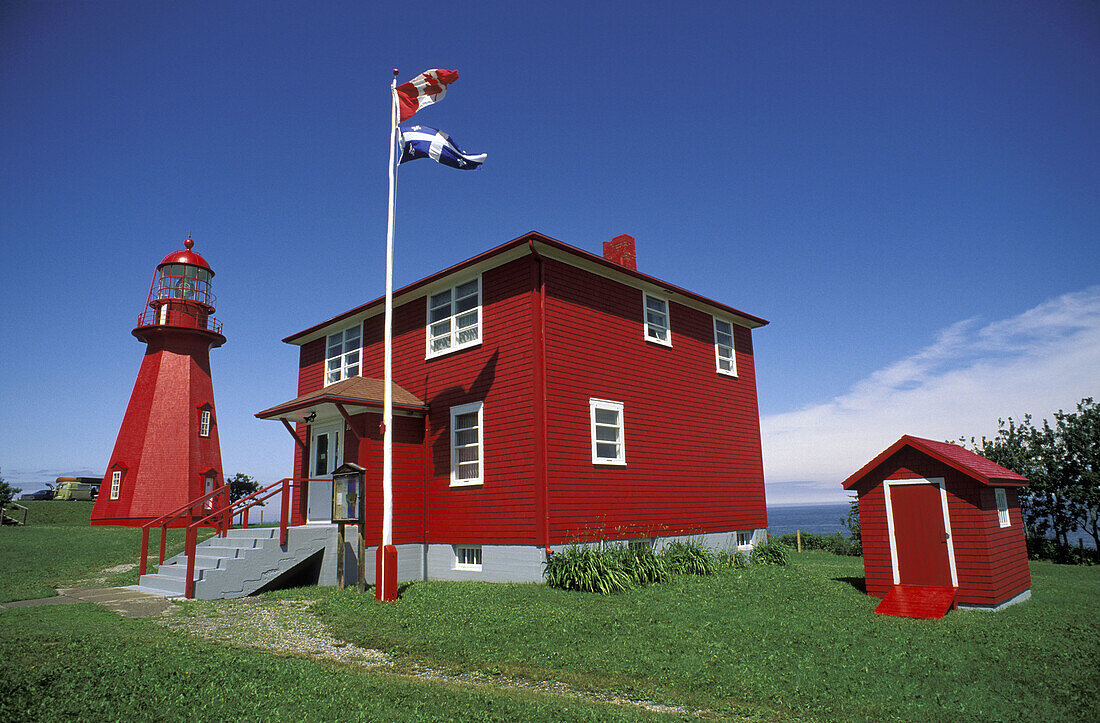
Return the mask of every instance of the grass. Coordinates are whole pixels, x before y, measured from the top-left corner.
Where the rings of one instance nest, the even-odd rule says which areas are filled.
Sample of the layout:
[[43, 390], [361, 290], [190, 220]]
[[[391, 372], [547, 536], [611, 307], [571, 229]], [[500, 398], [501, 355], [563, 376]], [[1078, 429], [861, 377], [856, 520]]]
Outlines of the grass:
[[339, 638], [390, 651], [409, 662], [557, 680], [738, 715], [833, 720], [1097, 720], [1100, 675], [1094, 663], [1100, 648], [1096, 607], [1100, 599], [1100, 568], [1070, 568], [1044, 563], [1033, 564], [1033, 600], [996, 614], [957, 611], [936, 622], [874, 616], [876, 602], [854, 586], [862, 581], [862, 560], [809, 551], [794, 556], [792, 566], [725, 570], [711, 577], [676, 576], [671, 583], [607, 596], [558, 591], [543, 586], [432, 582], [411, 585], [397, 604], [382, 605], [348, 591], [330, 594], [317, 606]]
[[[0, 526], [0, 603], [54, 596], [58, 587], [70, 587], [108, 567], [138, 563], [141, 533], [139, 528], [117, 527], [91, 527], [89, 521], [93, 503], [89, 501], [21, 501], [28, 509], [26, 526]], [[107, 584], [118, 585], [136, 584], [138, 575], [135, 569], [107, 576]], [[171, 555], [183, 548], [183, 535], [181, 530], [170, 530], [168, 537], [168, 547]], [[150, 534], [150, 562], [154, 563], [160, 534]]]
[[505, 721], [528, 720], [583, 721], [630, 721], [663, 719], [659, 715], [550, 695], [434, 681], [416, 680], [293, 657], [285, 657], [193, 639], [170, 631], [149, 620], [124, 619], [98, 606], [84, 605], [14, 609], [0, 612], [0, 652], [5, 662], [0, 668], [0, 721], [137, 720], [298, 720]]

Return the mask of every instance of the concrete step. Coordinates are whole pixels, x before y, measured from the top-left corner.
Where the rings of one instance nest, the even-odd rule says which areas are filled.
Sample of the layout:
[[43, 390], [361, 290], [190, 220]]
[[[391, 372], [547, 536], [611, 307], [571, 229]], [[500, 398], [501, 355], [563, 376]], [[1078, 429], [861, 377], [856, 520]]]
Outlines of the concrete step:
[[279, 527], [273, 527], [271, 528], [251, 528], [247, 529], [235, 528], [228, 531], [228, 538], [268, 539], [274, 539], [279, 536]]
[[185, 594], [185, 580], [181, 577], [178, 579], [159, 574], [146, 574], [139, 578], [139, 587], [145, 589], [156, 592], [167, 597], [172, 596], [181, 596]]

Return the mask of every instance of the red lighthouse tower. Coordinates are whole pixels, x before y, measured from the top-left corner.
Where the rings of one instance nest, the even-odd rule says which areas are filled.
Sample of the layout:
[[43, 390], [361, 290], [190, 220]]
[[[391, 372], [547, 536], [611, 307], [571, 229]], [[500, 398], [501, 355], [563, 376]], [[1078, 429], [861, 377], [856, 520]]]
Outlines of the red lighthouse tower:
[[156, 267], [145, 308], [132, 334], [147, 347], [91, 517], [92, 525], [139, 526], [181, 507], [224, 483], [208, 351], [225, 343], [220, 323], [213, 318], [216, 300], [211, 290], [212, 268], [193, 249], [194, 241], [188, 236], [184, 250], [171, 253]]

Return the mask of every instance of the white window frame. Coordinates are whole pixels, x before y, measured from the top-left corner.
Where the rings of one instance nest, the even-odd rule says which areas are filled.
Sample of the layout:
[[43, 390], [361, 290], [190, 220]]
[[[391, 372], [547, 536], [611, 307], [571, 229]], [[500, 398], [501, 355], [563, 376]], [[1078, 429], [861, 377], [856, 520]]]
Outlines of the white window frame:
[[121, 470], [112, 471], [111, 485], [109, 499], [111, 500], [115, 500], [119, 499], [122, 474]]
[[[735, 532], [735, 539], [738, 550], [743, 550], [750, 549], [753, 544], [753, 539], [755, 535], [755, 530], [740, 530]], [[742, 541], [743, 537], [746, 541]]]
[[[362, 324], [356, 324], [333, 334], [326, 336], [325, 357], [325, 386], [359, 375], [362, 368]], [[333, 353], [337, 343], [340, 351]], [[348, 345], [355, 344], [354, 348]]]
[[[479, 275], [454, 285], [428, 294], [426, 301], [425, 345], [426, 359], [442, 356], [463, 349], [480, 345], [483, 336], [482, 319], [482, 277]], [[467, 293], [459, 299], [457, 295], [460, 288], [476, 283], [476, 294]], [[458, 302], [467, 300], [472, 297], [476, 300], [473, 306], [457, 311]], [[441, 302], [436, 299], [444, 294], [448, 296], [446, 302]], [[468, 335], [466, 339], [460, 341], [459, 337], [464, 334]], [[460, 330], [459, 323], [466, 324]]]
[[[671, 347], [672, 343], [670, 319], [670, 303], [668, 298], [647, 292], [643, 292], [643, 321], [644, 337], [646, 341]], [[650, 300], [654, 301], [663, 306], [663, 312], [650, 308]], [[649, 317], [651, 313], [658, 317], [663, 317], [663, 324], [656, 318], [652, 324]], [[659, 337], [662, 330], [664, 334], [664, 338]]]
[[481, 545], [454, 545], [455, 560], [454, 565], [454, 570], [477, 571], [483, 570], [483, 550]]
[[[714, 343], [716, 366], [717, 373], [736, 377], [737, 373], [734, 331], [735, 326], [731, 320], [713, 317]], [[729, 335], [729, 345], [724, 344], [719, 338], [719, 334]], [[729, 325], [729, 332], [719, 331], [719, 324]], [[723, 368], [723, 361], [728, 362], [729, 369]], [[723, 351], [728, 348], [728, 352]]]
[[211, 410], [203, 409], [200, 414], [200, 419], [199, 436], [204, 438], [209, 437], [210, 433], [212, 415]]
[[[590, 398], [590, 428], [592, 459], [593, 465], [626, 465], [625, 446], [625, 433], [624, 404], [620, 402]], [[599, 445], [607, 445], [609, 440], [597, 440], [597, 427], [605, 428], [614, 427], [618, 432], [616, 456], [608, 456], [599, 454]], [[604, 422], [597, 423], [597, 410], [602, 411], [616, 411], [618, 420], [617, 425], [611, 425]]]
[[999, 526], [1002, 528], [1009, 527], [1011, 523], [1010, 518], [1007, 500], [1007, 494], [1005, 488], [997, 487], [994, 490], [996, 506], [998, 514]]
[[[483, 484], [485, 476], [485, 434], [484, 429], [483, 406], [482, 401], [451, 407], [450, 412], [451, 487], [474, 486]], [[457, 429], [457, 421], [458, 417], [476, 412], [477, 424], [477, 439], [475, 443], [459, 444], [457, 437], [459, 431], [469, 431], [470, 427], [465, 427], [461, 430]], [[460, 465], [468, 462], [460, 462], [459, 458], [461, 449], [470, 449], [475, 448], [477, 453], [478, 473], [476, 477], [466, 478], [460, 478]]]

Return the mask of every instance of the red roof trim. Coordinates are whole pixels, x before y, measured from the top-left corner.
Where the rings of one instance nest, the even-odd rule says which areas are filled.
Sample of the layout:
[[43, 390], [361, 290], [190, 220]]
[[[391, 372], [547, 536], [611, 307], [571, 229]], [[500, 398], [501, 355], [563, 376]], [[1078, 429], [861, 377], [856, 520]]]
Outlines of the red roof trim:
[[[623, 274], [657, 286], [744, 319], [760, 326], [768, 325], [768, 321], [640, 272], [621, 266], [599, 256], [536, 232], [532, 231], [526, 234], [397, 290], [393, 294], [395, 299], [447, 276], [533, 241], [538, 242]], [[293, 344], [299, 339], [330, 325], [335, 324], [373, 307], [384, 303], [384, 297], [380, 297], [285, 338], [283, 342]]]
[[903, 435], [900, 439], [842, 482], [843, 489], [853, 489], [875, 468], [902, 448], [909, 446], [951, 467], [984, 484], [992, 486], [1027, 486], [1028, 479], [1020, 475], [960, 446], [911, 436]]

